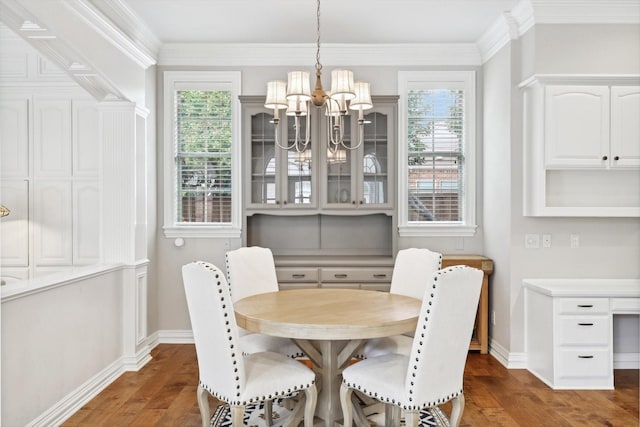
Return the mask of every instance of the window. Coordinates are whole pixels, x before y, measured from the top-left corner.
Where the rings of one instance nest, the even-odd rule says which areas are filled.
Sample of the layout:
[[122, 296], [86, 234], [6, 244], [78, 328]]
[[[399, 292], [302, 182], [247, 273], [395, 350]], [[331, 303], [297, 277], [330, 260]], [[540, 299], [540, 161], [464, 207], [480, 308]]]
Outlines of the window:
[[399, 227], [401, 236], [431, 236], [435, 235], [472, 236], [475, 230], [475, 71], [447, 72], [432, 72], [399, 72], [399, 92], [401, 96], [399, 112], [399, 211]]
[[164, 227], [166, 237], [240, 237], [240, 203], [239, 158], [240, 153], [239, 116], [240, 72], [190, 72], [170, 71], [164, 73], [165, 204]]

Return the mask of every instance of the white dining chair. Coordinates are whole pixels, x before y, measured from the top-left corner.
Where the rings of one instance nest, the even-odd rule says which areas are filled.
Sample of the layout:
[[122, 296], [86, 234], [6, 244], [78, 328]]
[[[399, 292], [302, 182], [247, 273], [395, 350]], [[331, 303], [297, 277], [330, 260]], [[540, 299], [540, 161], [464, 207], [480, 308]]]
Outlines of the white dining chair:
[[[386, 405], [385, 416], [394, 413], [393, 408], [398, 408], [404, 412], [406, 427], [418, 427], [420, 410], [438, 406], [452, 399], [451, 426], [459, 426], [464, 407], [463, 376], [483, 279], [483, 271], [466, 266], [455, 266], [435, 272], [425, 290], [418, 323], [413, 340], [412, 350], [409, 355], [395, 353], [372, 357], [354, 364], [344, 369], [340, 395], [345, 427], [352, 427], [352, 394], [354, 390], [381, 402]], [[398, 425], [396, 420], [385, 425]]]
[[203, 427], [208, 427], [210, 423], [210, 413], [208, 393], [231, 406], [232, 427], [242, 426], [245, 408], [248, 404], [268, 401], [274, 398], [289, 396], [304, 390], [304, 427], [312, 427], [317, 395], [315, 380], [315, 373], [303, 364], [279, 353], [263, 352], [245, 355], [239, 350], [239, 336], [229, 289], [223, 273], [216, 266], [203, 262], [195, 262], [182, 266], [183, 281], [195, 343], [199, 372], [199, 383], [197, 391], [197, 399], [201, 414]]
[[[273, 255], [271, 249], [255, 246], [250, 246], [226, 252], [226, 272], [232, 298], [234, 302], [243, 298], [262, 293], [279, 291], [278, 283]], [[292, 358], [303, 357], [304, 353], [288, 338], [271, 336], [263, 334], [250, 332], [240, 327], [240, 345], [243, 352], [247, 354], [263, 351], [272, 351], [287, 355]]]
[[[442, 255], [424, 248], [409, 248], [398, 251], [394, 264], [390, 289], [390, 293], [412, 297], [418, 299], [422, 299], [425, 288], [435, 272], [441, 269]], [[359, 358], [366, 358], [391, 353], [410, 354], [413, 340], [412, 334], [384, 337], [367, 340], [357, 356]]]

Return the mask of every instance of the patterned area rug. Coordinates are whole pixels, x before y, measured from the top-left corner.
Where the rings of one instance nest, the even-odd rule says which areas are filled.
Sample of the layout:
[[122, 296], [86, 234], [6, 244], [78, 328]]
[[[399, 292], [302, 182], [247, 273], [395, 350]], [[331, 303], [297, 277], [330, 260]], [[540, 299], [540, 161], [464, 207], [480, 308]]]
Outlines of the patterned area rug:
[[[449, 427], [448, 419], [438, 407], [421, 412], [421, 416], [420, 427]], [[264, 419], [263, 403], [253, 405], [249, 405], [245, 411], [244, 422], [244, 426], [251, 427], [266, 427]], [[220, 405], [216, 409], [211, 422], [211, 427], [231, 427], [230, 412], [228, 405]], [[289, 410], [279, 405], [279, 401], [274, 401], [273, 406], [273, 427], [282, 427], [290, 414]], [[369, 419], [373, 426], [384, 426], [384, 415], [373, 414]], [[401, 426], [404, 426], [404, 420], [401, 420]]]

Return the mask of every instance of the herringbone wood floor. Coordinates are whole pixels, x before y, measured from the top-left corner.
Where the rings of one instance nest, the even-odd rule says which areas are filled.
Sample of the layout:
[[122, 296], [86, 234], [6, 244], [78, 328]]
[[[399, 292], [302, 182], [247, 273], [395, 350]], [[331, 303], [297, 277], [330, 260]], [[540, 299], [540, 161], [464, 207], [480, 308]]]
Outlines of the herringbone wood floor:
[[[468, 358], [464, 382], [466, 405], [462, 421], [463, 426], [581, 426], [616, 426], [633, 427], [639, 425], [639, 370], [617, 370], [615, 374], [616, 389], [612, 391], [553, 391], [525, 370], [507, 370], [491, 356], [471, 353]], [[107, 426], [111, 427], [142, 426], [200, 427], [200, 418], [196, 400], [198, 373], [194, 346], [162, 344], [152, 351], [153, 360], [138, 372], [126, 373], [70, 418], [63, 426]], [[211, 403], [212, 410], [218, 402], [212, 398]], [[448, 414], [449, 408], [446, 404], [443, 408]]]

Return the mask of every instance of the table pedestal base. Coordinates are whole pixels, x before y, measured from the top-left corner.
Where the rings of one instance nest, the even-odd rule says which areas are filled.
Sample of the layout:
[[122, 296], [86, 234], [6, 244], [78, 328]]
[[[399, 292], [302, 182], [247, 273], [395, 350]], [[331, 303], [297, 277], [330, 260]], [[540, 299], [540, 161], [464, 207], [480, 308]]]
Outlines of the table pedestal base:
[[318, 398], [316, 408], [316, 416], [321, 419], [326, 427], [335, 427], [342, 418], [339, 393], [342, 379], [341, 373], [364, 342], [360, 339], [347, 341], [339, 340], [306, 340], [294, 339], [295, 343], [300, 347], [313, 363], [313, 369], [317, 374]]

